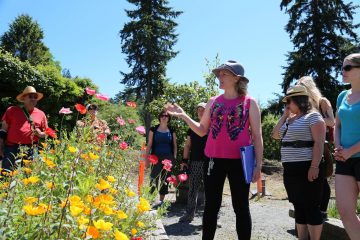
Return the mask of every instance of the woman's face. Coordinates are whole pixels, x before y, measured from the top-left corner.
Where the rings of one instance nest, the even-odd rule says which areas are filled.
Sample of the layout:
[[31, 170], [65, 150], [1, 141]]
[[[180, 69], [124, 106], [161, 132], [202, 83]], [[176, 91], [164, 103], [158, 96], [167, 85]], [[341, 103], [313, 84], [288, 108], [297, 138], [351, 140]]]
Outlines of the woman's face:
[[234, 75], [234, 74], [227, 70], [220, 70], [219, 73], [218, 77], [219, 81], [219, 88], [222, 89], [230, 89], [235, 88], [237, 81], [239, 81], [238, 77]]
[[[356, 82], [360, 83], [360, 65], [353, 63], [350, 61], [346, 59], [345, 59], [343, 63], [342, 70], [343, 82], [345, 83], [349, 83], [351, 84]], [[356, 68], [352, 66], [356, 66], [358, 68]]]
[[289, 99], [288, 97], [287, 101], [286, 106], [289, 110], [290, 112], [294, 114], [298, 114], [300, 113], [300, 109], [299, 108], [290, 97]]
[[160, 116], [160, 122], [163, 123], [168, 123], [169, 117], [168, 113], [164, 112], [166, 113], [162, 113]]

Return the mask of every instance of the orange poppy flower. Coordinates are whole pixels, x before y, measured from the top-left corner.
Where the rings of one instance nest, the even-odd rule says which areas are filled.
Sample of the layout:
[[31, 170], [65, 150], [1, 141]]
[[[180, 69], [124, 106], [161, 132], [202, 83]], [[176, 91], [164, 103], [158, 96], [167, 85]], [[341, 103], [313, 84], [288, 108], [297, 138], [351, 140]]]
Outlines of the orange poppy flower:
[[77, 103], [76, 105], [75, 103], [75, 107], [77, 111], [81, 114], [86, 114], [87, 110], [86, 111], [86, 107], [81, 104]]

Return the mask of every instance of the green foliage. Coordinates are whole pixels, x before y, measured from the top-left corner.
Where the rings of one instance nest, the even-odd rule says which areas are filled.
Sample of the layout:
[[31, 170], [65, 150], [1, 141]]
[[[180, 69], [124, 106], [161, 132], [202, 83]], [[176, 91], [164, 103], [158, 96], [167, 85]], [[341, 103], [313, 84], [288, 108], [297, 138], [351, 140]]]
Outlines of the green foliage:
[[12, 56], [17, 57], [22, 61], [28, 61], [32, 65], [45, 64], [49, 64], [52, 60], [52, 56], [49, 50], [43, 42], [44, 34], [39, 24], [35, 21], [30, 16], [26, 14], [22, 14], [17, 17], [14, 22], [9, 25], [9, 30], [2, 35], [0, 39], [1, 47], [12, 54]]
[[[76, 103], [84, 103], [88, 101], [90, 97], [89, 95], [85, 94], [83, 84], [88, 84], [87, 86], [93, 87], [94, 86], [89, 79], [80, 79], [78, 78], [74, 80], [66, 78], [62, 76], [59, 67], [53, 64], [32, 66], [27, 61], [23, 62], [9, 53], [0, 49], [0, 95], [1, 99], [0, 104], [0, 114], [4, 113], [7, 107], [19, 104], [15, 98], [18, 94], [22, 92], [25, 87], [30, 85], [35, 87], [37, 91], [44, 93], [44, 98], [38, 102], [38, 107], [44, 111], [48, 117], [50, 126], [59, 126], [62, 118], [58, 113], [62, 107], [72, 107]], [[67, 116], [67, 121], [64, 127], [71, 128], [74, 124], [76, 119]]]
[[298, 79], [303, 76], [308, 75], [313, 77], [317, 85], [325, 97], [329, 99], [334, 107], [339, 92], [342, 88], [336, 79], [341, 70], [342, 62], [345, 56], [354, 52], [358, 52], [359, 43], [357, 34], [354, 32], [360, 25], [358, 24], [353, 24], [353, 16], [358, 6], [354, 6], [352, 2], [345, 4], [341, 1], [325, 0], [320, 1], [316, 0], [302, 1], [304, 0], [282, 0], [280, 6], [289, 14], [290, 19], [285, 29], [288, 32], [296, 50], [288, 53], [287, 58], [288, 66], [284, 67], [284, 80], [282, 84], [283, 92], [290, 86], [293, 81]]
[[[162, 94], [167, 81], [166, 77], [166, 64], [179, 53], [172, 49], [177, 41], [177, 34], [174, 32], [177, 25], [173, 20], [181, 14], [181, 12], [172, 10], [168, 5], [168, 0], [153, 1], [129, 0], [127, 1], [135, 6], [136, 10], [125, 10], [128, 17], [132, 19], [126, 24], [120, 32], [120, 36], [122, 41], [122, 52], [127, 55], [126, 62], [132, 70], [128, 73], [120, 72], [123, 76], [122, 84], [126, 86], [121, 98], [127, 100], [130, 95], [135, 94], [137, 99], [143, 98], [145, 108], [153, 100]], [[145, 125], [148, 130], [151, 120], [151, 116], [145, 111]]]
[[275, 115], [271, 114], [268, 114], [263, 117], [262, 124], [262, 130], [264, 149], [264, 158], [272, 160], [273, 159], [280, 160], [280, 141], [272, 138], [272, 131], [276, 124], [277, 124], [279, 117]]
[[116, 135], [121, 137], [120, 141], [124, 141], [131, 146], [138, 148], [145, 144], [145, 137], [141, 135], [135, 131], [136, 127], [143, 125], [140, 118], [136, 108], [132, 108], [124, 105], [120, 103], [121, 104], [107, 104], [101, 107], [99, 114], [99, 118], [107, 121], [109, 127], [113, 136]]

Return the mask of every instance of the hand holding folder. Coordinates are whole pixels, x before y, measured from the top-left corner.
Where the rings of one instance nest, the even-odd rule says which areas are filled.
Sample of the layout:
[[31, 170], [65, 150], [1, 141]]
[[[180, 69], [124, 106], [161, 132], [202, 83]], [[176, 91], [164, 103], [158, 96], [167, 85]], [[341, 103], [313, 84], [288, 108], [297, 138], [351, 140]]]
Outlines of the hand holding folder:
[[249, 146], [240, 147], [241, 158], [245, 180], [247, 184], [251, 183], [253, 175], [253, 172], [256, 166], [256, 162], [255, 155], [254, 147], [253, 145], [249, 145]]

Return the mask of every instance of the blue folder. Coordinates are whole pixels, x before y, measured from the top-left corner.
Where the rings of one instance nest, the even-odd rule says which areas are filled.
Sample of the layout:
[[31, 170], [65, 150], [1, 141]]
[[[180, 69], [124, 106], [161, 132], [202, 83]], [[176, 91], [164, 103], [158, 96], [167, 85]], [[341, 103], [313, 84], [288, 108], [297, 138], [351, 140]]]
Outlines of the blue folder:
[[243, 169], [245, 180], [247, 184], [251, 183], [253, 175], [253, 172], [256, 166], [256, 161], [255, 157], [254, 146], [253, 145], [249, 145], [249, 146], [240, 147], [240, 151], [243, 168]]

